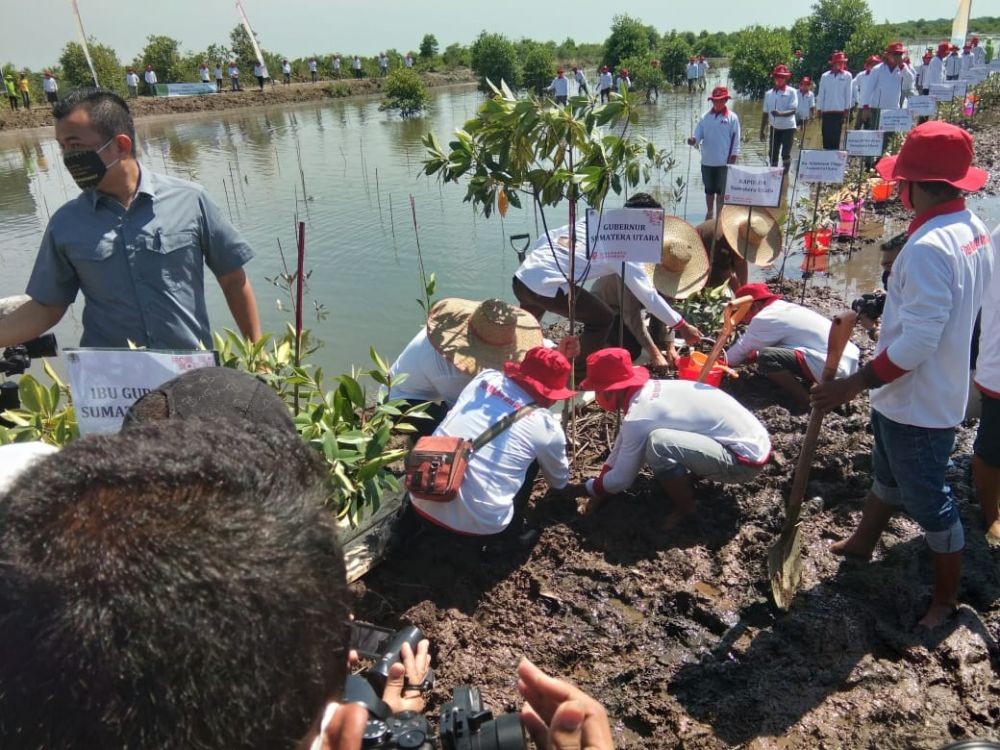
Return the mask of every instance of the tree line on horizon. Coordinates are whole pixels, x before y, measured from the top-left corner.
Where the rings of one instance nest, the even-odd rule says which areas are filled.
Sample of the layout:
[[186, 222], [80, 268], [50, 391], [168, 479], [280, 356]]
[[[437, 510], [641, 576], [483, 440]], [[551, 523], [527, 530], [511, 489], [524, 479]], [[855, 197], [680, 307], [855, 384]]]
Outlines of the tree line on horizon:
[[[950, 37], [952, 19], [919, 20], [896, 23], [876, 23], [866, 0], [816, 0], [809, 15], [798, 19], [789, 27], [748, 26], [734, 32], [663, 31], [627, 14], [616, 15], [604, 43], [578, 43], [570, 37], [560, 43], [523, 38], [518, 40], [484, 30], [468, 47], [454, 42], [441, 51], [435, 35], [427, 32], [412, 53], [416, 71], [430, 72], [469, 67], [478, 75], [481, 89], [487, 90], [486, 80], [505, 80], [510, 87], [541, 93], [555, 75], [557, 66], [582, 65], [593, 83], [596, 68], [604, 64], [613, 70], [628, 69], [635, 88], [683, 83], [690, 55], [730, 60], [730, 82], [737, 93], [759, 97], [770, 84], [769, 72], [776, 63], [793, 63], [795, 49], [803, 50], [802, 58], [794, 63], [793, 74], [817, 77], [824, 71], [829, 53], [835, 49], [846, 51], [854, 71], [868, 55], [881, 52], [890, 40], [917, 41]], [[114, 49], [90, 37], [90, 51], [100, 84], [124, 96], [126, 67], [133, 67], [139, 75], [150, 63], [161, 83], [198, 81], [198, 65], [237, 62], [243, 75], [249, 77], [257, 58], [245, 27], [236, 25], [225, 42], [211, 45], [199, 52], [182, 51], [181, 41], [165, 35], [150, 35], [144, 48], [131, 62], [123, 63]], [[63, 90], [92, 83], [81, 44], [72, 40], [65, 45], [56, 64], [43, 69], [52, 71]], [[315, 57], [323, 80], [332, 77], [332, 58], [337, 54], [342, 58], [341, 78], [350, 78], [353, 53], [329, 53], [288, 58], [294, 80], [309, 80], [308, 62]], [[8, 63], [3, 66], [3, 74], [27, 73], [34, 100], [43, 102], [42, 73]], [[979, 16], [970, 22], [970, 31], [982, 35], [1000, 34], [1000, 16]], [[283, 55], [260, 46], [270, 76], [280, 79]], [[361, 57], [365, 77], [378, 75], [378, 55]], [[402, 68], [405, 52], [387, 48], [391, 68]]]

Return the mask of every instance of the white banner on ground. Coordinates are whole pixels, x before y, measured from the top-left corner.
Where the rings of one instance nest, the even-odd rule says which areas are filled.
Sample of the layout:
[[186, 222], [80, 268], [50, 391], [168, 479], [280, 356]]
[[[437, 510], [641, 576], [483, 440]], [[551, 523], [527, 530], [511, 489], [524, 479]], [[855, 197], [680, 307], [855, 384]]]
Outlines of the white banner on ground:
[[913, 112], [909, 109], [900, 109], [898, 110], [881, 110], [879, 124], [882, 130], [888, 132], [907, 132], [913, 128]]
[[724, 198], [725, 204], [730, 205], [769, 207], [776, 207], [780, 206], [784, 172], [781, 167], [761, 167], [738, 165], [728, 165], [726, 191]]
[[803, 149], [800, 153], [800, 161], [798, 175], [798, 179], [805, 183], [843, 184], [848, 156], [848, 151], [840, 151], [816, 149]]
[[155, 84], [154, 88], [156, 96], [165, 96], [169, 97], [186, 96], [213, 95], [217, 93], [216, 85], [213, 83], [202, 83], [185, 83]]
[[965, 81], [957, 81], [953, 83], [953, 98], [964, 98], [967, 93], [969, 82]]
[[140, 397], [181, 373], [197, 368], [216, 366], [218, 362], [216, 351], [159, 351], [116, 349], [67, 348], [63, 350], [67, 360], [72, 400], [81, 434], [118, 432], [126, 411]]
[[907, 110], [914, 116], [924, 116], [931, 117], [935, 115], [936, 111], [936, 99], [931, 96], [922, 96], [910, 96], [906, 101]]
[[[882, 130], [848, 130], [846, 138], [846, 151], [849, 156], [881, 156], [884, 142], [884, 134]], [[881, 114], [883, 119], [888, 112], [894, 112], [898, 110], [883, 110]], [[800, 179], [802, 174], [800, 169]]]
[[1000, 58], [996, 58], [990, 62], [988, 66], [991, 71], [1000, 71]]
[[929, 88], [929, 93], [931, 98], [938, 102], [947, 101], [951, 101], [954, 97], [954, 82], [931, 84]]
[[657, 263], [661, 260], [663, 235], [664, 213], [662, 209], [623, 208], [600, 211], [588, 208], [587, 215], [588, 242], [591, 260], [598, 261]]

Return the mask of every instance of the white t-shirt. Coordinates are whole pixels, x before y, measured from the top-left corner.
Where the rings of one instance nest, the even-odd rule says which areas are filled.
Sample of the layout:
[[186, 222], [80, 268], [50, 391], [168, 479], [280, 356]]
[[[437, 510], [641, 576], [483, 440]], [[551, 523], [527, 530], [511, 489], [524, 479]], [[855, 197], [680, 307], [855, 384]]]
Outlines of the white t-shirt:
[[[561, 237], [569, 237], [569, 225], [550, 231], [548, 236], [542, 235], [514, 274], [522, 283], [537, 294], [546, 297], [554, 298], [560, 290], [567, 293], [569, 285], [566, 278], [568, 274], [569, 249], [558, 243]], [[672, 328], [678, 325], [684, 320], [658, 293], [641, 265], [637, 263], [625, 263], [625, 284], [649, 312]], [[577, 223], [574, 275], [577, 286], [587, 280], [594, 280], [610, 274], [621, 275], [621, 264], [606, 260], [588, 261], [586, 257], [586, 231], [584, 222]], [[551, 248], [547, 238], [551, 236]]]
[[[794, 112], [798, 107], [798, 94], [794, 88], [786, 85], [783, 91], [778, 91], [773, 88], [767, 91], [764, 98], [763, 110], [768, 113], [768, 120], [770, 125], [777, 130], [795, 129], [797, 125]], [[792, 115], [773, 116], [772, 111], [792, 111]]]
[[876, 375], [891, 382], [870, 392], [871, 407], [895, 422], [925, 428], [952, 428], [964, 419], [968, 394], [972, 330], [985, 290], [991, 282], [995, 260], [988, 230], [960, 199], [943, 205], [950, 212], [936, 214], [916, 227], [894, 263], [889, 279], [880, 335], [872, 365]]
[[341, 59], [339, 56], [334, 58], [332, 63], [333, 69], [339, 71], [341, 67]]
[[933, 84], [943, 83], [944, 79], [944, 59], [935, 55], [926, 66], [927, 70], [923, 77], [922, 84], [922, 88], [928, 88]]
[[599, 77], [599, 88], [602, 90], [609, 89], [612, 87], [613, 79], [611, 72], [602, 72]]
[[696, 62], [694, 63], [688, 63], [686, 70], [686, 75], [688, 80], [693, 80], [698, 78], [699, 72], [699, 66]]
[[901, 107], [903, 98], [914, 94], [914, 74], [905, 64], [890, 68], [887, 63], [880, 63], [872, 69], [867, 85], [863, 86], [861, 104], [872, 108], [883, 109], [897, 109]]
[[200, 74], [202, 82], [210, 82], [210, 70], [206, 67], [202, 67], [204, 68], [200, 68]]
[[58, 88], [56, 80], [53, 76], [48, 78], [43, 78], [43, 91], [47, 93], [53, 93], [57, 92]]
[[[803, 306], [783, 300], [776, 300], [764, 308], [753, 317], [743, 334], [727, 352], [729, 364], [738, 365], [763, 348], [774, 347], [790, 348], [799, 353], [815, 381], [820, 381], [826, 358], [828, 338], [832, 322], [821, 314]], [[847, 377], [857, 371], [860, 352], [855, 344], [847, 342], [835, 376], [839, 378]]]
[[282, 70], [283, 74], [287, 74], [286, 75], [291, 73], [291, 67], [290, 63], [286, 62], [282, 62]]
[[157, 84], [157, 78], [154, 70], [147, 70], [144, 75], [144, 80], [149, 84]]
[[356, 57], [353, 60], [352, 65], [353, 69], [357, 69], [355, 70], [361, 69], [362, 65], [360, 58]]
[[553, 91], [555, 96], [561, 96], [565, 97], [568, 96], [569, 90], [569, 80], [563, 76], [557, 76], [548, 87]]
[[[448, 503], [430, 502], [411, 497], [414, 510], [436, 523], [459, 533], [471, 535], [499, 534], [513, 518], [513, 500], [524, 481], [529, 465], [537, 459], [542, 473], [551, 487], [557, 490], [565, 487], [569, 479], [569, 467], [565, 449], [566, 437], [559, 422], [546, 408], [538, 408], [514, 424], [471, 456], [457, 497]], [[531, 402], [531, 396], [499, 371], [487, 369], [475, 377], [461, 393], [457, 402], [434, 435], [458, 436], [473, 440], [512, 411]]]
[[816, 105], [816, 99], [815, 95], [812, 91], [802, 92], [801, 89], [798, 93], [799, 100], [796, 113], [797, 118], [801, 121], [808, 120], [811, 116], [812, 110]]
[[851, 107], [853, 77], [847, 70], [836, 72], [829, 70], [822, 74], [816, 104], [817, 109], [822, 112], [848, 111]]
[[318, 68], [318, 64], [316, 60], [315, 61], [314, 59], [309, 61], [308, 66], [310, 72], [316, 72]]
[[756, 417], [731, 396], [715, 387], [686, 380], [649, 380], [633, 398], [622, 423], [621, 429], [600, 477], [587, 481], [587, 491], [592, 496], [615, 495], [631, 486], [645, 460], [645, 453], [650, 434], [657, 429], [668, 429], [694, 433], [711, 438], [732, 452], [739, 461], [754, 466], [766, 464], [772, 445], [766, 429]]
[[717, 114], [711, 109], [703, 115], [696, 126], [693, 136], [701, 151], [701, 160], [703, 165], [714, 167], [725, 166], [728, 162], [729, 155], [738, 156], [741, 151], [741, 131], [739, 119], [735, 112], [727, 108], [725, 114]]
[[127, 87], [132, 88], [136, 88], [139, 82], [139, 78], [137, 74], [133, 72], [126, 75], [126, 81]]
[[[975, 382], [980, 389], [992, 397], [1000, 399], [1000, 270], [994, 269], [991, 280], [985, 291], [982, 303], [980, 346], [976, 369]], [[1000, 246], [1000, 225], [998, 225], [992, 236], [994, 260]]]
[[435, 349], [427, 337], [426, 328], [422, 327], [400, 354], [390, 368], [390, 377], [394, 379], [405, 373], [407, 377], [401, 383], [392, 385], [389, 392], [390, 398], [420, 401], [441, 402], [453, 405], [473, 376], [461, 371]]

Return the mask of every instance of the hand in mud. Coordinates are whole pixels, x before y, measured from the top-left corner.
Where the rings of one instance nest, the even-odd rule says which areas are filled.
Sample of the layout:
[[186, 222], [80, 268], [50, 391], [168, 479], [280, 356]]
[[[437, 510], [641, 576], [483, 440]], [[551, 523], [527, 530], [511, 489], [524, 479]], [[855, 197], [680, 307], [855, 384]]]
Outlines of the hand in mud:
[[526, 701], [521, 714], [522, 722], [536, 746], [542, 750], [612, 750], [613, 744], [611, 730], [606, 711], [600, 703], [570, 683], [550, 677], [525, 658], [518, 666], [518, 690]]
[[698, 342], [702, 337], [700, 330], [696, 327], [686, 322], [675, 331], [684, 339], [687, 344], [692, 345]]
[[586, 497], [588, 494], [585, 483], [570, 483], [561, 489], [556, 491], [556, 494], [563, 499], [571, 500], [581, 497]]
[[414, 686], [424, 682], [430, 667], [429, 643], [428, 639], [422, 639], [417, 645], [416, 654], [408, 643], [404, 643], [400, 653], [402, 661], [391, 665], [383, 693], [382, 700], [396, 713], [407, 710], [421, 712], [425, 708], [426, 700], [422, 691]]
[[566, 359], [571, 360], [579, 356], [581, 349], [578, 336], [569, 335], [563, 338], [558, 344], [557, 349]]
[[311, 750], [357, 750], [362, 747], [362, 741], [368, 718], [367, 710], [361, 703], [352, 704], [329, 704], [335, 707], [335, 711], [330, 720], [317, 736], [303, 742], [299, 747]]
[[594, 515], [599, 508], [603, 505], [605, 499], [600, 497], [591, 497], [577, 509], [583, 517], [588, 517]]
[[810, 403], [813, 408], [826, 412], [852, 400], [866, 388], [862, 379], [853, 375], [847, 378], [835, 379], [825, 383], [817, 383], [812, 386], [810, 394]]
[[668, 361], [663, 352], [662, 352], [657, 348], [653, 348], [648, 352], [651, 366], [656, 367], [667, 367]]
[[670, 367], [676, 367], [676, 362], [679, 355], [676, 346], [672, 343], [670, 343], [665, 351], [665, 357]]

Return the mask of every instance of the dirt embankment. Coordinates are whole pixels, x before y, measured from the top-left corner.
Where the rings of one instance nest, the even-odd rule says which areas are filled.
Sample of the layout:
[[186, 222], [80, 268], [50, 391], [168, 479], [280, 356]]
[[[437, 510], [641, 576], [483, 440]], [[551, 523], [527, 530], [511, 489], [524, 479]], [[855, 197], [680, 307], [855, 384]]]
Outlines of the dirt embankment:
[[[141, 96], [128, 101], [135, 118], [185, 113], [218, 111], [305, 102], [358, 95], [378, 93], [383, 89], [386, 79], [377, 77], [356, 80], [347, 78], [319, 80], [316, 84], [297, 82], [286, 86], [277, 81], [274, 85], [266, 84], [263, 91], [259, 89], [254, 78], [243, 79], [244, 91], [230, 92], [228, 77], [224, 82], [223, 94], [207, 96], [177, 97], [151, 97]], [[54, 124], [49, 106], [35, 104], [31, 110], [0, 110], [0, 131], [6, 131], [47, 126]], [[444, 73], [423, 73], [422, 78], [427, 86], [432, 87], [475, 82], [475, 78], [469, 69], [462, 68]]]
[[[658, 530], [668, 506], [648, 475], [589, 519], [578, 516], [573, 504], [553, 498], [539, 481], [529, 517], [544, 531], [533, 548], [505, 559], [486, 559], [437, 544], [415, 544], [395, 554], [356, 585], [358, 617], [388, 625], [413, 621], [432, 638], [438, 681], [431, 707], [438, 707], [458, 684], [480, 686], [485, 702], [498, 713], [520, 708], [513, 677], [516, 661], [524, 654], [550, 672], [574, 680], [608, 707], [618, 748], [936, 748], [958, 737], [1000, 738], [1000, 551], [987, 546], [968, 471], [975, 424], [961, 425], [948, 480], [959, 501], [967, 536], [959, 611], [947, 627], [929, 637], [913, 630], [928, 601], [932, 571], [919, 528], [908, 517], [895, 517], [869, 564], [832, 556], [828, 544], [852, 533], [870, 482], [871, 438], [867, 396], [825, 418], [804, 505], [803, 585], [788, 612], [777, 612], [768, 600], [767, 553], [783, 522], [782, 502], [788, 491], [808, 416], [792, 414], [769, 380], [751, 371], [723, 386], [768, 425], [774, 456], [759, 478], [745, 486], [697, 483], [698, 518], [670, 534]], [[597, 473], [614, 430], [614, 419], [589, 410], [584, 416], [574, 474], [579, 479]], [[810, 286], [806, 304], [828, 315], [848, 305], [830, 289]], [[997, 127], [977, 132], [981, 163], [996, 158]], [[859, 329], [853, 338], [869, 358], [874, 346]], [[800, 286], [787, 282], [781, 291], [797, 302]]]

